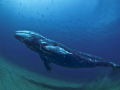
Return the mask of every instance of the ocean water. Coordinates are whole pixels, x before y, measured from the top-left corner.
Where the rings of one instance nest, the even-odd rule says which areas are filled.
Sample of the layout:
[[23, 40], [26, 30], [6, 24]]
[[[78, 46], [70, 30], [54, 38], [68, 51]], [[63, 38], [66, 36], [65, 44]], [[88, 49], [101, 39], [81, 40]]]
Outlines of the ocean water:
[[[20, 30], [28, 30], [36, 32], [48, 38], [56, 41], [65, 45], [70, 48], [83, 52], [99, 56], [111, 61], [119, 65], [120, 65], [120, 40], [119, 42], [120, 36], [120, 0], [0, 0], [0, 58], [1, 62], [0, 65], [0, 69], [2, 73], [0, 73], [0, 77], [3, 82], [0, 82], [0, 90], [8, 90], [9, 86], [11, 90], [30, 90], [29, 86], [37, 88], [31, 88], [31, 90], [35, 90], [41, 89], [46, 90], [104, 90], [120, 90], [120, 71], [114, 76], [110, 76], [111, 68], [107, 67], [84, 68], [76, 69], [67, 68], [52, 64], [52, 68], [51, 72], [47, 72], [43, 63], [41, 59], [37, 53], [30, 50], [25, 45], [14, 38], [15, 31]], [[19, 79], [21, 82], [17, 89], [14, 86], [15, 80], [19, 85]], [[7, 82], [11, 80], [13, 83], [13, 89]], [[30, 73], [24, 74], [20, 68], [29, 72]], [[1, 87], [8, 84], [7, 88]], [[38, 78], [44, 78], [39, 81], [37, 81]], [[14, 78], [14, 76], [17, 72], [17, 77]], [[73, 86], [68, 83], [74, 83]], [[40, 81], [45, 81], [43, 80], [47, 81], [41, 83]], [[27, 83], [27, 86], [23, 85], [23, 84]], [[5, 63], [11, 63], [8, 65]], [[19, 69], [15, 68], [19, 66]], [[52, 82], [46, 82], [50, 80]], [[24, 86], [26, 88], [20, 88]], [[12, 73], [14, 74], [12, 78]], [[34, 73], [36, 75], [31, 75]], [[39, 87], [43, 87], [42, 89]]]

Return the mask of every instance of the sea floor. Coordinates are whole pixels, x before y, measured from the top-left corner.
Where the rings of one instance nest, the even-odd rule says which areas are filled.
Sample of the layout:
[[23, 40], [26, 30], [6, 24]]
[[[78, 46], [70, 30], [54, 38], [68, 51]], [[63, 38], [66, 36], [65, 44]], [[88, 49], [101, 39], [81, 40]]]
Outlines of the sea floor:
[[114, 81], [107, 77], [102, 78], [104, 79], [99, 79], [91, 82], [81, 83], [69, 82], [55, 79], [47, 77], [40, 75], [37, 74], [29, 71], [23, 68], [17, 66], [13, 64], [12, 64], [6, 60], [1, 58], [0, 59], [0, 90], [120, 90], [120, 80], [116, 81]]

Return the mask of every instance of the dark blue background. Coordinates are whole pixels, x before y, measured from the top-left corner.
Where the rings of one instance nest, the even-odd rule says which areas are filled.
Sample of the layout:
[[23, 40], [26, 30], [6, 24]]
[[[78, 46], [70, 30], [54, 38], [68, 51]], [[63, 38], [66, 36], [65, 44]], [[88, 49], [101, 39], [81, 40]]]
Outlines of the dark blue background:
[[103, 68], [85, 69], [71, 69], [58, 66], [54, 65], [52, 65], [53, 70], [52, 68], [51, 74], [46, 71], [42, 61], [41, 60], [38, 54], [30, 50], [23, 44], [14, 38], [14, 32], [18, 30], [31, 30], [37, 32], [46, 37], [57, 41], [71, 48], [75, 49], [79, 51], [88, 53], [103, 57], [104, 58], [108, 59], [118, 64], [120, 64], [120, 13], [120, 0], [19, 0], [21, 1], [15, 0], [0, 0], [0, 54], [1, 56], [6, 58], [10, 61], [34, 72], [55, 78], [77, 81], [86, 80], [91, 80], [95, 78], [96, 77], [101, 77], [105, 75], [110, 73], [111, 68]]

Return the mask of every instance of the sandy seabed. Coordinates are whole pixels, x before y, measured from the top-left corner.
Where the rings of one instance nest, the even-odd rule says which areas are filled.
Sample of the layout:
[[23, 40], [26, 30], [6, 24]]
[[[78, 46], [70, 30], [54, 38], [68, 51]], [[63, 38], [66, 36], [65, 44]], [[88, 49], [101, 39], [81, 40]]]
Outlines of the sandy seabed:
[[0, 90], [120, 90], [120, 80], [116, 81], [112, 81], [110, 78], [106, 77], [102, 78], [104, 79], [99, 79], [91, 82], [81, 83], [69, 82], [55, 79], [47, 77], [40, 75], [37, 74], [29, 71], [23, 68], [17, 66], [13, 64], [12, 64], [6, 60], [2, 58], [0, 58]]

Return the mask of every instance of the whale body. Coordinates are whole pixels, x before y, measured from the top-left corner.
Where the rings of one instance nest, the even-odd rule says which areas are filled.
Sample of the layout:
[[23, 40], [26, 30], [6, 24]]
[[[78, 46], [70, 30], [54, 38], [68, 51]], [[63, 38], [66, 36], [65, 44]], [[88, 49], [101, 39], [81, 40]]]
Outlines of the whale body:
[[99, 66], [106, 67], [110, 67], [114, 70], [112, 70], [112, 74], [114, 74], [118, 71], [120, 71], [120, 66], [112, 62], [105, 60], [102, 58], [94, 55], [81, 52], [77, 51], [67, 47], [67, 46], [64, 45], [53, 40], [51, 40], [35, 32], [31, 31], [26, 31], [22, 30], [24, 31], [16, 31], [14, 36], [16, 36], [14, 37], [23, 43], [29, 48], [34, 51], [37, 52], [43, 61], [47, 71], [50, 71], [52, 68], [51, 63], [53, 63], [60, 66], [71, 68], [91, 68]]

